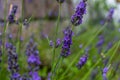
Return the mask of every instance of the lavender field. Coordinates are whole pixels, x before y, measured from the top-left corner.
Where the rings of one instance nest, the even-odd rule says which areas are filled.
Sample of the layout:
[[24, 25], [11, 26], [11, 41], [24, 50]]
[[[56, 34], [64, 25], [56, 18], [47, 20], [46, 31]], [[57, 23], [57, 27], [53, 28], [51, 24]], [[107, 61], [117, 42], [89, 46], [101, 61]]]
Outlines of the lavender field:
[[0, 0], [0, 80], [120, 80], [120, 22], [120, 0]]

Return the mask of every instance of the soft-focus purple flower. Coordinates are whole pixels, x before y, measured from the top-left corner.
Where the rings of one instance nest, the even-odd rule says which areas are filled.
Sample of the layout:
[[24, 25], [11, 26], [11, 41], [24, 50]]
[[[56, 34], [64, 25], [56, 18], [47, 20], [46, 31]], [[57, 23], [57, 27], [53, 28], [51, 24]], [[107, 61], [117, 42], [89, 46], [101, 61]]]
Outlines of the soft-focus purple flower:
[[107, 80], [107, 74], [109, 67], [105, 67], [102, 72], [103, 80]]
[[12, 39], [13, 37], [12, 33], [11, 35], [10, 33], [8, 36], [9, 39]]
[[110, 8], [107, 18], [107, 21], [111, 21], [113, 17], [114, 12], [114, 8]]
[[39, 56], [39, 51], [37, 50], [37, 46], [32, 38], [31, 38], [28, 44], [27, 43], [26, 53], [27, 57], [28, 67], [30, 75], [30, 76], [32, 79], [33, 80], [41, 80], [40, 75], [39, 77], [38, 72], [41, 62]]
[[61, 42], [62, 41], [58, 38], [56, 42], [55, 48], [56, 46], [56, 48], [60, 46]]
[[41, 78], [38, 73], [39, 72], [30, 72], [31, 77], [32, 75], [32, 80], [41, 80]]
[[51, 73], [52, 72], [48, 73], [47, 80], [51, 80]]
[[80, 50], [83, 46], [83, 44], [80, 44], [79, 46]]
[[8, 56], [8, 70], [11, 74], [11, 80], [19, 80], [20, 78], [19, 69], [18, 58], [18, 54], [17, 56], [15, 45], [14, 47], [12, 43], [6, 43], [6, 47]]
[[83, 65], [84, 67], [85, 62], [86, 63], [88, 58], [87, 54], [85, 55], [83, 55], [80, 59], [77, 65], [76, 65], [79, 70]]
[[62, 47], [61, 56], [66, 57], [69, 55], [70, 55], [70, 47], [72, 44], [72, 31], [68, 26], [64, 31], [64, 36], [63, 43]]
[[72, 15], [71, 20], [72, 24], [75, 26], [77, 26], [81, 24], [82, 22], [83, 15], [86, 13], [86, 0], [82, 0], [77, 6], [74, 14]]
[[100, 34], [98, 42], [96, 44], [97, 50], [98, 48], [98, 53], [101, 53], [102, 49], [102, 45], [104, 44], [104, 37], [105, 36], [101, 35]]
[[12, 79], [19, 79], [20, 78], [20, 74], [18, 73], [13, 73], [12, 75]]
[[11, 7], [8, 18], [8, 21], [11, 23], [15, 22], [15, 19], [14, 18], [17, 11], [18, 6], [16, 5], [12, 5], [12, 9]]
[[54, 45], [54, 44], [52, 40], [50, 40], [49, 44], [52, 48]]
[[102, 35], [99, 36], [99, 41], [97, 42], [96, 47], [101, 47], [103, 45], [104, 41], [104, 36]]
[[102, 25], [106, 24], [105, 23], [105, 20], [101, 20], [100, 23]]
[[58, 3], [62, 3], [66, 0], [57, 0]]
[[36, 56], [32, 54], [31, 54], [28, 59], [28, 63], [31, 64], [35, 64], [40, 65], [41, 63], [38, 56]]

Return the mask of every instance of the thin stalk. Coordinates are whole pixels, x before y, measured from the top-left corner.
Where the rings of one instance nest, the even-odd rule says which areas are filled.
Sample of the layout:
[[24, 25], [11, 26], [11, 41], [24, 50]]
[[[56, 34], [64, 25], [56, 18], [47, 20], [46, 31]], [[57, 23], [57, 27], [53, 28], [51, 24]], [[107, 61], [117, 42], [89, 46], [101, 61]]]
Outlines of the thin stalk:
[[[7, 28], [9, 24], [9, 22], [7, 22], [7, 9], [6, 4], [7, 6], [7, 0], [5, 0], [4, 7], [5, 8], [4, 15], [4, 21], [5, 23], [3, 31], [2, 39], [3, 43], [2, 50], [2, 63], [1, 61], [0, 65], [2, 65], [4, 64], [5, 56], [6, 58], [5, 53], [5, 48], [6, 36]], [[0, 74], [1, 76], [1, 72]]]
[[61, 4], [59, 4], [59, 12], [57, 22], [55, 34], [54, 44], [55, 42], [55, 44], [53, 48], [53, 53], [52, 57], [53, 55], [52, 60], [52, 73], [51, 80], [53, 80], [54, 76], [54, 67], [55, 55], [56, 50], [55, 45], [56, 47], [56, 41], [58, 33], [60, 20], [61, 7]]
[[7, 28], [9, 24], [9, 22], [7, 22], [7, 16], [6, 18], [7, 14], [7, 9], [6, 4], [7, 6], [7, 0], [5, 0], [5, 2], [4, 7], [5, 5], [4, 18], [5, 26], [4, 27], [2, 39], [3, 43], [3, 48], [2, 53], [6, 52], [5, 51], [5, 47], [6, 37]]
[[54, 68], [54, 73], [52, 74], [56, 74], [56, 77], [55, 77], [57, 80], [57, 71], [58, 71], [60, 66], [60, 62], [63, 60], [62, 56], [59, 56], [56, 62], [56, 64]]
[[[20, 51], [21, 43], [20, 38], [22, 34], [22, 27], [23, 27], [22, 23], [18, 25], [20, 25], [20, 26], [18, 34], [18, 41], [17, 39], [18, 43], [18, 53], [20, 53], [21, 49]], [[23, 21], [24, 13], [24, 0], [22, 0], [22, 10], [21, 21]]]

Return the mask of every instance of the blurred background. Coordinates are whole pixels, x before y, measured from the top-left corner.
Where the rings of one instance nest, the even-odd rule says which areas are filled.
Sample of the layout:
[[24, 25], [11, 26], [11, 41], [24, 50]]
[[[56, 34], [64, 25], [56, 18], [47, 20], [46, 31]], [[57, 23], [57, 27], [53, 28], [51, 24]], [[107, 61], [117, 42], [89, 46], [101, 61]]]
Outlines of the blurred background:
[[[51, 49], [49, 46], [49, 44], [45, 38], [46, 34], [48, 36], [50, 40], [52, 40], [54, 36], [55, 29], [58, 15], [59, 11], [59, 5], [56, 0], [0, 0], [0, 32], [2, 32], [2, 30], [5, 24], [7, 16], [9, 15], [10, 6], [11, 4], [19, 6], [18, 7], [18, 8], [16, 16], [16, 20], [18, 21], [25, 22], [25, 26], [23, 23], [22, 35], [23, 39], [28, 39], [22, 44], [25, 46], [25, 44], [31, 35], [35, 34], [35, 38], [37, 38], [38, 47], [40, 51], [41, 61], [42, 62], [41, 69], [41, 74], [42, 78], [45, 78], [46, 77], [48, 72], [50, 72], [51, 67], [50, 66], [52, 54], [51, 56]], [[96, 63], [96, 59], [100, 58], [100, 56], [98, 54], [97, 56], [94, 54], [99, 53], [99, 49], [97, 52], [96, 44], [98, 40], [99, 42], [99, 35], [104, 35], [105, 39], [103, 50], [100, 51], [103, 52], [104, 52], [109, 42], [113, 42], [113, 45], [119, 38], [120, 40], [119, 32], [120, 34], [120, 0], [88, 0], [87, 3], [87, 13], [84, 15], [83, 22], [80, 26], [75, 28], [74, 33], [75, 33], [75, 37], [73, 38], [74, 44], [73, 42], [72, 52], [74, 52], [74, 54], [66, 60], [63, 62], [65, 63], [63, 67], [64, 70], [63, 71], [67, 68], [69, 64], [73, 59], [74, 56], [78, 53], [80, 49], [78, 49], [79, 45], [83, 43], [83, 47], [88, 41], [88, 39], [92, 39], [90, 38], [95, 36], [93, 36], [102, 25], [102, 23], [107, 16], [110, 8], [113, 7], [115, 8], [115, 13], [114, 13], [112, 22], [109, 23], [105, 28], [97, 37], [91, 44], [90, 47], [92, 44], [90, 55], [91, 53], [90, 57], [92, 59], [88, 61], [87, 65], [81, 72], [83, 71], [83, 73], [87, 72], [94, 63]], [[76, 5], [82, 0], [65, 0], [65, 1], [62, 5], [61, 17], [60, 24], [59, 32], [58, 38], [62, 39], [63, 34], [62, 32], [65, 27], [69, 26], [70, 22], [71, 15], [74, 13]], [[8, 33], [13, 33], [11, 34], [15, 37], [18, 30], [19, 25], [16, 23], [12, 24], [10, 24], [7, 30], [8, 30]], [[77, 74], [76, 77], [76, 78], [81, 77], [84, 75], [78, 72], [74, 66], [71, 70], [73, 75]], [[117, 78], [111, 79], [112, 80], [117, 80], [119, 76], [119, 74], [118, 73]], [[25, 62], [22, 59], [21, 57], [20, 59], [20, 63]], [[58, 49], [58, 56], [61, 49], [62, 48]], [[22, 67], [24, 69], [24, 65], [20, 65], [20, 67]], [[119, 61], [119, 58], [116, 58], [116, 61]], [[24, 49], [26, 47], [21, 47]], [[20, 72], [23, 73], [24, 71], [23, 69], [23, 71]], [[69, 80], [71, 79], [67, 78], [65, 78]], [[94, 55], [95, 55], [94, 58], [92, 56]], [[98, 78], [94, 80], [96, 80], [99, 78], [97, 77]], [[118, 52], [120, 50], [119, 48]], [[91, 80], [93, 80], [92, 77]], [[98, 79], [101, 80], [101, 79], [102, 78]], [[77, 40], [76, 38], [77, 35]], [[120, 74], [120, 69], [119, 72]], [[30, 18], [30, 22], [29, 20]]]
[[[31, 16], [32, 18], [30, 22], [30, 26], [34, 26], [34, 28], [40, 26], [42, 27], [43, 32], [47, 33], [45, 34], [50, 34], [48, 33], [54, 29], [52, 29], [54, 26], [54, 22], [56, 22], [56, 18], [57, 18], [59, 12], [58, 11], [58, 4], [56, 0], [23, 0], [23, 3], [22, 0], [5, 0], [0, 0], [0, 26], [3, 26], [4, 24], [4, 16], [9, 15], [10, 5], [13, 4], [18, 6], [17, 14], [16, 15], [16, 19], [18, 20], [22, 18], [28, 20]], [[120, 14], [119, 16], [120, 10], [120, 0], [88, 0], [87, 13], [84, 17], [85, 17], [83, 23], [84, 24], [88, 23], [93, 24], [97, 24], [107, 16], [107, 13], [110, 8], [111, 7], [115, 7], [115, 11], [114, 18], [115, 22], [120, 22]], [[65, 0], [65, 3], [62, 4], [61, 19], [61, 24], [65, 25], [64, 26], [64, 27], [68, 25], [69, 24], [71, 15], [74, 13], [75, 7], [78, 3], [81, 0]], [[6, 3], [5, 1], [6, 1], [8, 2]], [[11, 25], [14, 26], [16, 25]]]

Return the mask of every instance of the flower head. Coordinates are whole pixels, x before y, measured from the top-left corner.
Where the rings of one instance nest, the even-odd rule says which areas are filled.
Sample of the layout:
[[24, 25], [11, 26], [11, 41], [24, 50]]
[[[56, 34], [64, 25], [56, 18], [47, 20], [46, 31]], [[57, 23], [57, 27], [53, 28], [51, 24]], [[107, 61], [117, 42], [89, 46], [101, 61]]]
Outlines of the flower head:
[[105, 67], [102, 72], [103, 80], [107, 80], [107, 76], [106, 75], [108, 71], [109, 68], [107, 67]]
[[107, 21], [111, 21], [113, 17], [114, 12], [114, 8], [110, 8], [107, 18]]
[[72, 44], [72, 31], [68, 26], [64, 31], [64, 36], [63, 43], [62, 47], [61, 56], [66, 57], [69, 55], [70, 55], [70, 47]]
[[40, 75], [39, 77], [37, 70], [38, 72], [41, 62], [39, 56], [39, 51], [37, 50], [37, 46], [32, 38], [31, 38], [28, 44], [27, 45], [26, 51], [28, 66], [29, 71], [30, 75], [29, 73], [30, 78], [32, 78], [32, 80], [41, 80]]
[[14, 47], [12, 43], [6, 43], [6, 47], [8, 55], [8, 69], [11, 74], [11, 80], [19, 80], [20, 79], [20, 75], [19, 72], [18, 74], [19, 70], [18, 57], [16, 53], [16, 50], [15, 45]]
[[79, 69], [87, 62], [88, 56], [87, 55], [83, 55], [80, 59], [77, 65], [76, 65], [78, 68]]
[[77, 6], [74, 14], [72, 15], [71, 20], [72, 24], [75, 26], [77, 26], [81, 24], [82, 22], [83, 15], [86, 13], [86, 0], [82, 0]]
[[14, 18], [17, 11], [18, 6], [16, 5], [11, 5], [10, 8], [9, 16], [8, 17], [8, 21], [11, 23], [15, 22]]

